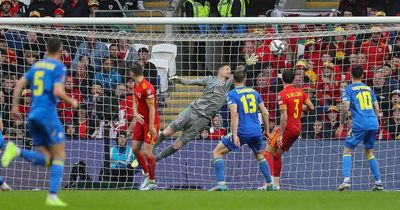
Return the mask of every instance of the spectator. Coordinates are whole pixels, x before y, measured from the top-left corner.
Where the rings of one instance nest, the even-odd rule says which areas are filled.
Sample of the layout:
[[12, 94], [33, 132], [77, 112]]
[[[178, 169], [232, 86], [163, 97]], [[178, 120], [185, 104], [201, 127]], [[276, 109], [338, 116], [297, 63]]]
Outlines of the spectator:
[[87, 2], [84, 0], [65, 0], [63, 4], [62, 5], [62, 9], [63, 9], [65, 13], [64, 14], [65, 17], [89, 17], [89, 8]]
[[103, 67], [101, 73], [96, 73], [95, 76], [95, 82], [96, 84], [100, 84], [103, 88], [107, 90], [108, 93], [112, 93], [110, 91], [115, 88], [118, 84], [122, 83], [122, 78], [120, 74], [118, 72], [113, 65], [112, 61], [110, 58], [106, 58], [104, 59], [103, 60]]
[[22, 77], [31, 67], [38, 59], [38, 56], [36, 52], [28, 50], [30, 51], [24, 51], [24, 61], [23, 65], [18, 68], [18, 78]]
[[125, 85], [121, 84], [119, 84], [116, 88], [115, 93], [116, 91], [116, 97], [118, 101], [118, 106], [119, 110], [118, 119], [114, 126], [116, 131], [126, 131], [126, 130], [129, 126], [129, 125], [133, 118], [134, 107], [133, 100], [133, 94], [128, 92]]
[[156, 67], [153, 63], [149, 62], [150, 57], [149, 50], [146, 48], [140, 48], [138, 51], [138, 57], [137, 63], [141, 65], [144, 72], [144, 75], [145, 79], [149, 81], [154, 87], [156, 91], [157, 91], [159, 87], [158, 82], [158, 75]]
[[[15, 65], [17, 62], [17, 54], [15, 49], [9, 47], [5, 36], [0, 35], [0, 48], [1, 54], [2, 54], [6, 56], [6, 62], [9, 64]], [[11, 70], [10, 72], [12, 72]]]
[[319, 104], [323, 105], [328, 104], [332, 105], [336, 99], [337, 100], [340, 96], [340, 90], [341, 74], [338, 72], [336, 72], [335, 65], [329, 62], [326, 62], [322, 68], [322, 75], [319, 76], [317, 80], [316, 87], [318, 91]]
[[78, 137], [78, 133], [76, 131], [75, 127], [72, 123], [68, 123], [64, 125], [65, 129], [66, 138], [71, 140], [79, 138]]
[[399, 83], [398, 79], [394, 79], [397, 78], [393, 76], [393, 65], [391, 64], [384, 64], [383, 69], [384, 76], [385, 80], [385, 85], [387, 85], [389, 86], [391, 91], [398, 89], [399, 89], [398, 83]]
[[125, 56], [125, 54], [123, 58], [121, 55], [121, 53], [119, 49], [118, 44], [115, 43], [111, 44], [109, 48], [110, 58], [112, 60], [113, 64], [113, 66], [115, 66], [118, 71], [118, 72], [124, 79], [125, 80], [129, 77], [128, 72], [130, 65], [127, 61], [124, 60]]
[[[61, 18], [65, 16], [65, 11], [63, 9], [59, 8], [57, 8], [54, 13], [54, 16], [57, 18]], [[58, 28], [62, 28], [62, 26], [57, 26], [59, 27], [55, 26]]]
[[[73, 119], [74, 115], [74, 112], [71, 105], [70, 104], [63, 101], [59, 101], [57, 107], [59, 111], [60, 120], [65, 123], [71, 123]], [[68, 96], [78, 101], [79, 102], [83, 102], [83, 97], [80, 92], [78, 88], [74, 86], [74, 79], [71, 77], [67, 77], [65, 80], [65, 91]]]
[[331, 139], [332, 139], [336, 138], [335, 133], [337, 130], [339, 126], [339, 114], [340, 112], [338, 107], [334, 106], [330, 106], [327, 110], [326, 112], [327, 118], [327, 122], [324, 123], [324, 138]]
[[22, 103], [20, 104], [19, 105], [18, 109], [20, 114], [22, 114], [24, 118], [27, 117], [28, 113], [29, 113], [31, 104], [31, 90], [29, 89], [26, 89], [21, 92], [22, 97]]
[[20, 1], [16, 0], [11, 0], [12, 6], [11, 13], [15, 14], [14, 15], [14, 17], [26, 17], [28, 9], [28, 6], [24, 3]]
[[396, 104], [393, 109], [391, 116], [389, 120], [389, 124], [388, 129], [390, 133], [391, 136], [396, 140], [400, 140], [400, 104]]
[[93, 71], [88, 71], [87, 67], [83, 62], [79, 61], [77, 64], [75, 71], [73, 73], [73, 77], [74, 75], [75, 82], [79, 88], [79, 90], [83, 96], [84, 95], [86, 98], [88, 93], [89, 95], [89, 89], [92, 85], [93, 83], [94, 75]]
[[302, 88], [303, 86], [303, 76], [299, 74], [296, 74], [293, 82], [293, 86], [297, 88]]
[[37, 33], [33, 32], [27, 32], [26, 40], [24, 41], [23, 46], [24, 51], [32, 51], [36, 53], [38, 57], [36, 58], [43, 58], [45, 50], [45, 42], [43, 38], [38, 38]]
[[206, 126], [200, 133], [199, 135], [199, 139], [202, 140], [210, 140], [209, 135], [210, 137], [210, 127]]
[[[32, 11], [28, 13], [29, 15], [29, 17], [38, 17], [36, 18], [41, 17], [41, 15], [38, 11]], [[45, 27], [47, 27], [46, 25]]]
[[[302, 127], [302, 132], [307, 134], [308, 133], [312, 131], [313, 131], [313, 123], [317, 120], [317, 116], [322, 116], [322, 110], [321, 112], [322, 107], [320, 106], [319, 105], [316, 95], [316, 91], [313, 85], [308, 84], [304, 84], [301, 88], [307, 93], [308, 97], [314, 105], [315, 106], [315, 110], [309, 110], [308, 112], [304, 112], [302, 113], [301, 122], [303, 126]], [[305, 105], [302, 106], [305, 107]], [[310, 137], [313, 138], [315, 137]], [[318, 118], [319, 121], [319, 117]]]
[[374, 31], [371, 36], [371, 38], [364, 42], [362, 44], [360, 48], [362, 53], [363, 53], [368, 56], [367, 57], [367, 68], [371, 68], [373, 66], [377, 66], [378, 68], [382, 67], [384, 62], [389, 60], [389, 49], [388, 45], [385, 44], [380, 42], [381, 36], [381, 29], [377, 27], [372, 27], [371, 30]]
[[276, 82], [274, 78], [271, 78], [271, 71], [265, 69], [265, 73], [261, 73], [257, 76], [256, 85], [255, 89], [259, 92], [261, 97], [267, 108], [268, 109], [271, 116], [275, 116], [276, 106], [277, 91], [274, 91], [272, 87], [277, 84], [274, 83]]
[[222, 127], [222, 119], [221, 115], [217, 114], [213, 117], [212, 122], [212, 126], [210, 129], [210, 134], [209, 136], [210, 140], [220, 140], [222, 136], [226, 135], [227, 134], [227, 130], [226, 129]]
[[318, 74], [318, 72], [315, 72], [313, 68], [310, 64], [310, 63], [305, 60], [299, 60], [296, 62], [295, 69], [295, 74], [298, 75], [302, 75], [303, 79], [302, 78], [303, 83], [308, 84], [310, 83], [314, 85], [317, 81]]
[[48, 16], [50, 17], [54, 17], [54, 12], [57, 8], [57, 5], [53, 2], [50, 0], [33, 0], [30, 4], [28, 9], [27, 14], [29, 14], [34, 11], [38, 12], [40, 16], [40, 17], [44, 17]]
[[16, 14], [16, 12], [12, 10], [13, 5], [11, 1], [12, 0], [1, 0], [1, 8], [0, 17], [14, 17]]
[[99, 2], [96, 0], [90, 0], [88, 3], [89, 13], [89, 17], [95, 17], [95, 12], [93, 11], [99, 10]]
[[396, 89], [391, 92], [390, 99], [390, 104], [389, 109], [385, 110], [382, 110], [384, 116], [391, 116], [391, 115], [390, 111], [394, 109], [398, 103], [399, 105], [400, 103], [400, 90]]
[[20, 139], [25, 139], [26, 135], [26, 125], [24, 120], [22, 119], [18, 119], [14, 121], [13, 122], [12, 128], [15, 128], [15, 138]]
[[3, 104], [2, 102], [2, 110], [1, 110], [3, 114], [3, 126], [6, 128], [11, 128], [12, 124], [11, 115], [10, 117], [11, 112], [11, 108], [13, 93], [13, 89], [16, 83], [16, 76], [12, 74], [4, 74], [3, 72], [2, 79], [1, 88], [5, 99]]
[[79, 61], [83, 63], [85, 65], [88, 72], [89, 73], [93, 73], [94, 75], [95, 70], [93, 66], [90, 64], [92, 63], [89, 56], [81, 56], [79, 59]]
[[378, 102], [382, 110], [388, 109], [389, 108], [390, 88], [388, 85], [385, 85], [385, 79], [383, 75], [383, 71], [381, 70], [375, 72], [373, 80], [373, 87], [372, 87], [376, 96]]
[[73, 69], [76, 67], [77, 63], [82, 56], [88, 56], [90, 59], [90, 65], [92, 65], [96, 71], [100, 71], [101, 69], [102, 59], [106, 58], [104, 57], [109, 57], [109, 54], [107, 46], [96, 38], [92, 36], [88, 36], [84, 42], [80, 44], [77, 51], [72, 63], [72, 67]]
[[[120, 3], [115, 0], [99, 0], [99, 10], [106, 10], [110, 11], [115, 10], [122, 10]], [[123, 17], [123, 13], [121, 12], [112, 12], [108, 13], [109, 12], [105, 13], [97, 13], [99, 14], [95, 16], [97, 17]]]
[[78, 131], [79, 139], [88, 139], [88, 134], [89, 130], [88, 125], [87, 106], [85, 105], [81, 105], [79, 108], [77, 116], [76, 123], [75, 123], [78, 127]]
[[322, 140], [324, 138], [323, 133], [323, 126], [321, 121], [317, 120], [313, 123], [313, 130], [310, 132], [309, 133], [307, 139], [318, 140]]
[[110, 152], [111, 166], [111, 181], [118, 182], [133, 182], [134, 171], [131, 167], [130, 165], [134, 160], [134, 155], [132, 151], [131, 147], [127, 146], [127, 140], [128, 136], [127, 136], [126, 132], [122, 131], [118, 133], [117, 138], [117, 145], [111, 148]]
[[345, 13], [345, 11], [351, 12], [352, 14], [352, 16], [367, 16], [367, 4], [365, 0], [341, 0], [339, 4], [338, 12], [339, 11], [343, 16]]

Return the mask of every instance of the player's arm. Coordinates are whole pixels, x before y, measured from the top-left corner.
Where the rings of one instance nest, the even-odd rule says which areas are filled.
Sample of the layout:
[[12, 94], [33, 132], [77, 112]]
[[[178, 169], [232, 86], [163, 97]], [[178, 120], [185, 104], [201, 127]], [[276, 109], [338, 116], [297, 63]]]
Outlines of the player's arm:
[[340, 118], [340, 125], [339, 127], [343, 128], [343, 127], [346, 122], [346, 120], [347, 118], [350, 105], [350, 102], [346, 101], [345, 100], [342, 104]]
[[264, 133], [267, 138], [269, 137], [269, 113], [267, 109], [264, 104], [265, 103], [260, 103], [259, 106], [260, 112], [261, 110], [262, 117], [264, 124]]
[[305, 108], [303, 105], [303, 111], [306, 112], [311, 111], [309, 110], [313, 111], [315, 108], [314, 104], [312, 103], [310, 99], [308, 99], [304, 101], [305, 106], [306, 104]]
[[240, 147], [240, 143], [238, 137], [238, 128], [239, 118], [237, 110], [237, 104], [230, 104], [229, 106], [231, 117], [231, 127], [233, 135], [235, 145], [238, 147]]
[[169, 78], [169, 80], [173, 80], [175, 82], [179, 84], [186, 85], [184, 86], [192, 85], [203, 86], [207, 83], [206, 82], [207, 77], [202, 78], [198, 79], [190, 80], [178, 77], [179, 76], [173, 76]]
[[138, 122], [139, 120], [139, 123], [144, 123], [143, 118], [143, 116], [138, 113], [137, 102], [136, 97], [133, 97], [133, 111], [134, 113], [133, 118], [129, 126], [127, 132], [128, 136], [130, 136], [131, 132], [132, 132], [134, 127], [137, 121]]
[[148, 107], [149, 111], [149, 129], [153, 136], [154, 137], [156, 138], [157, 134], [154, 126], [155, 118], [155, 104], [154, 95], [152, 95], [146, 99], [146, 103]]
[[58, 97], [63, 101], [66, 103], [70, 104], [73, 108], [77, 108], [78, 106], [78, 101], [68, 96], [66, 92], [65, 93], [64, 84], [62, 83], [56, 83], [55, 85], [54, 83], [53, 94]]
[[12, 105], [12, 115], [13, 119], [18, 119], [22, 116], [19, 115], [18, 106], [20, 99], [21, 93], [22, 91], [28, 83], [28, 79], [27, 81], [24, 76], [17, 81], [17, 82], [14, 88], [13, 94]]

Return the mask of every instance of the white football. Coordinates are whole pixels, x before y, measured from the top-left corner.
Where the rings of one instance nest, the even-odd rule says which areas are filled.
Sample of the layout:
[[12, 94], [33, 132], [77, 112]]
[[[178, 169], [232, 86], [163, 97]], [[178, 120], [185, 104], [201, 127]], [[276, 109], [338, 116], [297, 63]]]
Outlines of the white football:
[[269, 45], [270, 51], [274, 54], [280, 54], [284, 52], [285, 50], [285, 46], [283, 42], [279, 40], [273, 40]]

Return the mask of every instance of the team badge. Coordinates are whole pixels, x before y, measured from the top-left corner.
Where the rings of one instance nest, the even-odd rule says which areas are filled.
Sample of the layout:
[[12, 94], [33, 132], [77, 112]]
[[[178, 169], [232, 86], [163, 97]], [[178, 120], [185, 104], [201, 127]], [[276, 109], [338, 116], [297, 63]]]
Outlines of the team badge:
[[147, 90], [147, 95], [150, 96], [152, 95], [152, 90], [150, 89]]
[[138, 98], [141, 98], [141, 93], [137, 93]]

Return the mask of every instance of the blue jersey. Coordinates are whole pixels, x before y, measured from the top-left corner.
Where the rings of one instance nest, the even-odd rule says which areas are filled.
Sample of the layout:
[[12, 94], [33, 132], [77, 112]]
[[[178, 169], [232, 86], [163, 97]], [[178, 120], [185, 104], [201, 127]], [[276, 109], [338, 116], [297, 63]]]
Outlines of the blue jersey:
[[258, 116], [259, 108], [259, 104], [263, 103], [261, 98], [258, 92], [251, 88], [245, 87], [239, 87], [232, 90], [228, 93], [228, 105], [237, 104], [237, 110], [239, 118], [238, 129], [238, 136], [241, 137], [258, 136], [262, 136], [262, 132]]
[[33, 118], [40, 119], [44, 116], [48, 116], [50, 114], [52, 117], [57, 116], [56, 106], [57, 108], [58, 99], [53, 92], [55, 84], [60, 83], [64, 83], [66, 73], [66, 69], [62, 62], [52, 59], [48, 58], [37, 62], [25, 73], [24, 77], [29, 83], [32, 90], [32, 101], [29, 116], [28, 118]]
[[366, 85], [362, 83], [353, 83], [346, 88], [343, 94], [343, 102], [350, 102], [350, 108], [352, 120], [352, 130], [378, 130], [378, 122], [374, 108], [373, 104], [377, 101], [374, 93], [372, 89]]

